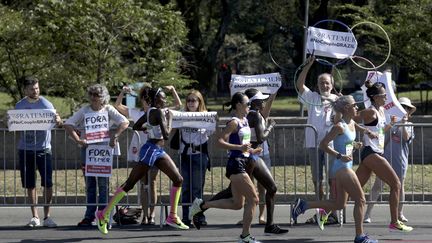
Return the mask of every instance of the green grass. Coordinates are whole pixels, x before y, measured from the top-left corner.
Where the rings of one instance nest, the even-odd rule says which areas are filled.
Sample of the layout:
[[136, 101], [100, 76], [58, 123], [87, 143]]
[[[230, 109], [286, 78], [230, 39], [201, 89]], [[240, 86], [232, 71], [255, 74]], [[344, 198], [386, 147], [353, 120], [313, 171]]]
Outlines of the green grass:
[[[278, 194], [305, 194], [303, 193], [313, 194], [313, 186], [309, 166], [285, 166], [272, 167], [272, 173], [278, 188]], [[71, 196], [77, 195], [82, 196], [85, 192], [84, 179], [81, 170], [57, 170], [53, 172], [53, 178], [55, 195], [60, 196], [66, 195]], [[432, 193], [432, 178], [430, 175], [432, 172], [432, 165], [419, 166], [418, 164], [413, 166], [409, 166], [407, 176], [405, 182], [405, 190], [407, 195], [413, 192], [420, 193], [418, 192]], [[24, 196], [24, 191], [21, 186], [19, 171], [9, 170], [2, 170], [0, 173], [0, 181], [2, 185], [0, 189], [0, 195], [9, 197], [12, 196]], [[225, 177], [225, 168], [217, 167], [213, 167], [211, 172], [207, 172], [206, 178], [205, 189], [206, 194], [212, 195], [227, 187], [230, 181]], [[125, 181], [131, 169], [115, 169], [110, 182], [111, 194], [120, 185]], [[159, 173], [157, 181], [157, 188], [162, 188], [162, 194], [169, 194], [170, 181], [168, 177], [164, 174]], [[374, 178], [371, 178], [368, 183], [364, 188], [365, 192], [369, 192]], [[137, 186], [129, 193], [136, 194]], [[385, 186], [383, 191], [388, 192], [389, 188]], [[41, 185], [38, 181], [36, 185]]]

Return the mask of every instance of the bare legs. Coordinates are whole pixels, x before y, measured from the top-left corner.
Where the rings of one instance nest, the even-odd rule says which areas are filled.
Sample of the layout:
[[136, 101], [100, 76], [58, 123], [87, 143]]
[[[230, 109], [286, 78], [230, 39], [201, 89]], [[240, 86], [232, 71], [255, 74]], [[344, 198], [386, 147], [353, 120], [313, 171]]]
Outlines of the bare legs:
[[[35, 205], [38, 203], [37, 196], [37, 192], [36, 188], [28, 188], [27, 191], [28, 198], [30, 199], [31, 204]], [[45, 187], [44, 188], [43, 192], [44, 198], [44, 204], [50, 204], [52, 200], [52, 187], [49, 188]], [[39, 218], [38, 213], [36, 206], [32, 206], [30, 207], [33, 217]], [[44, 217], [46, 218], [50, 216], [50, 206], [44, 206]]]

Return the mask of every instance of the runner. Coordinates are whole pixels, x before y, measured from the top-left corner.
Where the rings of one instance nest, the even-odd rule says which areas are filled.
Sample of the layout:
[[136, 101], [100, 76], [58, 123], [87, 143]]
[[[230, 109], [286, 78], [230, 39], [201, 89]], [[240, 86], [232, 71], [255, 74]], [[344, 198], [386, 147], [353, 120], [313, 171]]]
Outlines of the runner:
[[[356, 243], [374, 243], [379, 241], [371, 239], [363, 232], [363, 216], [365, 204], [365, 197], [359, 181], [355, 173], [352, 169], [353, 150], [362, 146], [354, 141], [356, 134], [355, 123], [352, 119], [357, 113], [357, 106], [352, 96], [343, 96], [334, 101], [334, 110], [342, 114], [342, 120], [333, 126], [330, 131], [322, 140], [320, 144], [320, 149], [336, 157], [331, 169], [335, 176], [332, 183], [335, 188], [336, 200], [330, 200], [314, 201], [308, 202], [301, 199], [297, 199], [292, 210], [292, 217], [295, 221], [299, 215], [304, 213], [308, 209], [317, 208], [317, 219], [320, 229], [324, 230], [324, 224], [331, 212], [331, 211], [340, 210], [344, 208], [347, 202], [349, 196], [355, 202], [354, 209], [355, 228], [356, 234], [354, 241]], [[334, 148], [330, 147], [329, 144], [332, 140], [334, 144]]]
[[134, 130], [146, 130], [148, 135], [148, 140], [144, 146], [140, 149], [140, 160], [137, 165], [133, 168], [127, 180], [122, 186], [118, 188], [105, 209], [97, 211], [96, 218], [99, 231], [104, 234], [108, 233], [107, 225], [109, 218], [109, 214], [114, 207], [135, 185], [148, 171], [152, 166], [156, 166], [172, 180], [173, 185], [170, 192], [170, 214], [166, 220], [166, 224], [179, 229], [190, 229], [177, 217], [177, 208], [180, 196], [183, 179], [173, 161], [167, 153], [163, 150], [164, 140], [168, 140], [168, 136], [171, 129], [171, 116], [168, 110], [163, 109], [166, 102], [166, 95], [161, 88], [156, 89], [152, 88], [148, 92], [146, 100], [150, 105], [148, 112], [139, 119], [133, 126]]

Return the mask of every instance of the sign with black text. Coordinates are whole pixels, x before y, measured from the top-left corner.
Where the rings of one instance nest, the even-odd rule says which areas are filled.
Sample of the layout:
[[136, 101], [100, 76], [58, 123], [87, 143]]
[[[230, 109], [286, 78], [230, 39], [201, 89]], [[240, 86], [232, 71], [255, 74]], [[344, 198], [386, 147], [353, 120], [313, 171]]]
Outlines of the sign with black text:
[[96, 112], [92, 113], [86, 113], [84, 118], [85, 132], [85, 140], [86, 138], [88, 144], [95, 143], [103, 142], [107, 142], [110, 140], [109, 131], [109, 127], [108, 112]]
[[20, 109], [16, 110], [7, 110], [8, 123], [8, 127], [9, 131], [22, 131], [47, 130], [51, 130], [56, 124], [56, 109]]
[[250, 88], [255, 88], [263, 93], [272, 94], [276, 93], [281, 86], [282, 81], [280, 73], [268, 73], [270, 74], [250, 75], [237, 75], [233, 74], [231, 77], [231, 81], [230, 85], [231, 97], [237, 92], [243, 92]]
[[111, 177], [112, 173], [113, 156], [114, 150], [113, 148], [107, 145], [89, 145], [86, 149], [86, 157], [85, 172], [85, 176], [107, 177]]

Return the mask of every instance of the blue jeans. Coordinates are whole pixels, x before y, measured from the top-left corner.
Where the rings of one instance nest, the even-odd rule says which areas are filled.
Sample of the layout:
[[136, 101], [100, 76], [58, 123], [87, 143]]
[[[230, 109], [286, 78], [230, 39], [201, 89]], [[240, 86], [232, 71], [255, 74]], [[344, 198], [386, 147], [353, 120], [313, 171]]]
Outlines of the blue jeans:
[[[207, 168], [208, 162], [208, 154], [194, 154], [192, 155], [181, 156], [181, 174], [183, 178], [182, 191], [182, 203], [192, 203], [195, 198], [202, 198], [204, 184], [205, 182], [205, 176]], [[183, 221], [189, 221], [188, 217], [189, 211], [189, 206], [183, 206], [182, 209], [183, 217]], [[199, 220], [205, 220], [205, 216], [204, 218]]]
[[[85, 176], [86, 192], [86, 204], [87, 202], [86, 211], [84, 217], [90, 220], [94, 220], [95, 216], [96, 209], [103, 210], [108, 201], [109, 189], [108, 187], [109, 183], [109, 177], [103, 177]], [[86, 149], [84, 147], [81, 151], [81, 155], [83, 164], [85, 164], [85, 153]], [[96, 202], [104, 205], [95, 206]], [[97, 192], [99, 192], [99, 197], [98, 197]], [[96, 201], [97, 198], [99, 199]], [[92, 204], [94, 205], [87, 205]]]

